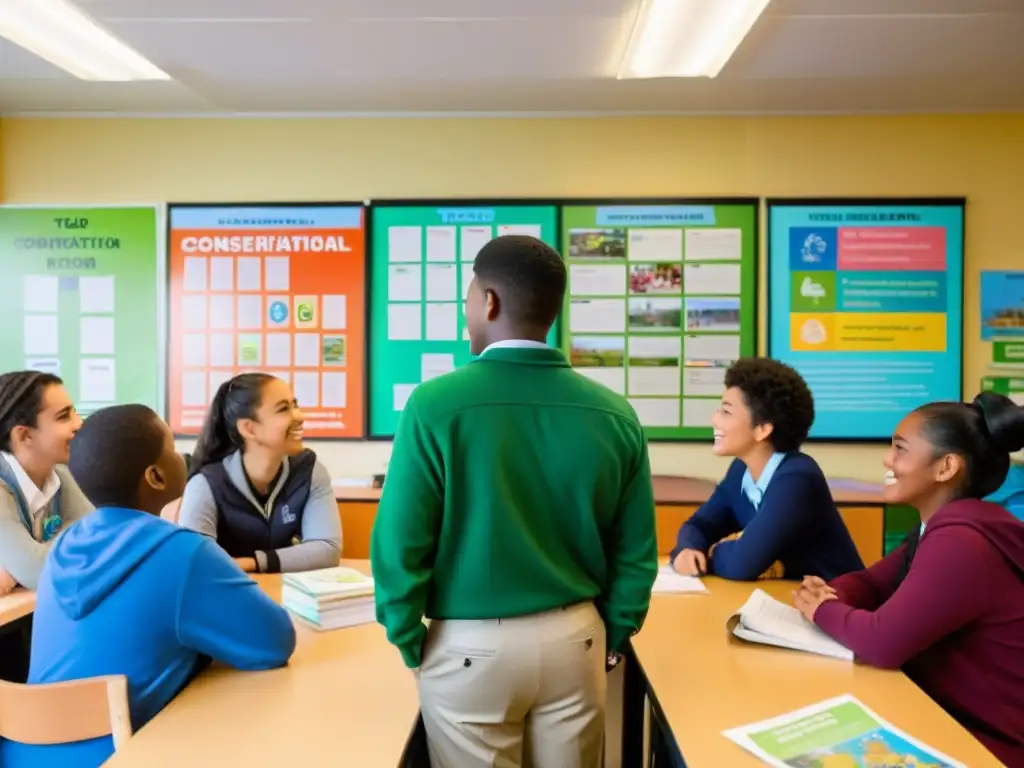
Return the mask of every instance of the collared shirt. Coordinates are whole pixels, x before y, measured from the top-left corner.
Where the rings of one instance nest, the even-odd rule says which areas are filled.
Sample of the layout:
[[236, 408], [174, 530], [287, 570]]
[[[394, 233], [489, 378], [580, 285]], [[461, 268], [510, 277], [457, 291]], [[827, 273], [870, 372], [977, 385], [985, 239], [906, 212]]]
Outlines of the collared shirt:
[[540, 349], [550, 349], [549, 345], [544, 342], [539, 342], [531, 340], [525, 340], [512, 339], [492, 343], [487, 346], [480, 355], [486, 355], [489, 350], [502, 348]]
[[753, 479], [749, 470], [745, 470], [741, 483], [742, 491], [756, 511], [759, 507], [764, 495], [777, 469], [785, 457], [785, 453], [776, 452], [770, 457], [756, 483]]
[[11, 468], [13, 474], [18, 483], [19, 488], [26, 501], [30, 513], [34, 518], [39, 511], [46, 507], [56, 494], [60, 486], [60, 480], [55, 471], [52, 471], [41, 489], [37, 487], [14, 456], [6, 452], [0, 452], [2, 456]]

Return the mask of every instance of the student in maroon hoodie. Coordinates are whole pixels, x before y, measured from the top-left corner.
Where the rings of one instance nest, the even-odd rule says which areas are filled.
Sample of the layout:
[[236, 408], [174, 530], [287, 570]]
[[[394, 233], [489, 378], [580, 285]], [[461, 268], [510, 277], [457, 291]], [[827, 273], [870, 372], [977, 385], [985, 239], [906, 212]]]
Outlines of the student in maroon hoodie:
[[887, 503], [912, 505], [920, 511], [922, 524], [902, 546], [869, 569], [841, 576], [827, 585], [817, 578], [806, 578], [794, 596], [795, 607], [831, 636], [852, 650], [861, 661], [883, 668], [900, 668], [1009, 767], [1024, 767], [1024, 525], [999, 505], [981, 501], [1001, 484], [1007, 473], [1010, 453], [1024, 447], [1024, 410], [1003, 396], [986, 391], [971, 404], [940, 402], [919, 407], [899, 424], [884, 462], [887, 469], [885, 496]]

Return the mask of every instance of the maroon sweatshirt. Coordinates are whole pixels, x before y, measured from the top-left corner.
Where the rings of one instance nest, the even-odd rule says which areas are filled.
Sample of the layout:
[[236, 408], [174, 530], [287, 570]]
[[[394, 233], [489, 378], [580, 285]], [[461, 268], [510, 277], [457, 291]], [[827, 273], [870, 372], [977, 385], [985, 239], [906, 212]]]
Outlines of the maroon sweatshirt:
[[814, 620], [821, 629], [853, 651], [859, 659], [878, 668], [900, 668], [1007, 766], [1024, 768], [1024, 525], [999, 506], [976, 499], [954, 501], [940, 509], [930, 520], [914, 554], [909, 571], [905, 571], [907, 545], [902, 546], [869, 569], [844, 575], [831, 582], [840, 599], [825, 602], [817, 609]]

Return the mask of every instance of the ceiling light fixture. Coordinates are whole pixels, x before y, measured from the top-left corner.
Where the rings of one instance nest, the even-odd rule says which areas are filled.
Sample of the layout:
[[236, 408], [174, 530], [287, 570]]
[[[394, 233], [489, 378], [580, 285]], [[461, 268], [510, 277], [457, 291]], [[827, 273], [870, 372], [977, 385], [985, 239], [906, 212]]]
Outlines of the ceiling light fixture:
[[107, 81], [170, 80], [170, 76], [116, 38], [68, 0], [0, 0], [0, 35], [82, 80]]
[[763, 12], [770, 0], [643, 0], [618, 74], [618, 79], [673, 77], [716, 77]]

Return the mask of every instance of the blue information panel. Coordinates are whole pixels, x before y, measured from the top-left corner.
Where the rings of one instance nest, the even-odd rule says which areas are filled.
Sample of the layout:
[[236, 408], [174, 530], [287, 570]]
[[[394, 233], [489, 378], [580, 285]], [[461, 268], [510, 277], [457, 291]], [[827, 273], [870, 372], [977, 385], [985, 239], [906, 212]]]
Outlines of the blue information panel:
[[937, 400], [958, 400], [962, 398], [963, 201], [878, 201], [769, 201], [769, 355], [796, 368], [806, 379], [815, 397], [816, 417], [810, 438], [825, 440], [888, 439], [902, 416], [921, 404]]

